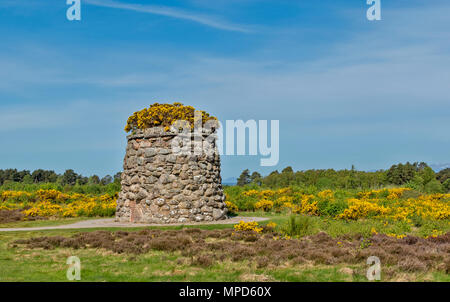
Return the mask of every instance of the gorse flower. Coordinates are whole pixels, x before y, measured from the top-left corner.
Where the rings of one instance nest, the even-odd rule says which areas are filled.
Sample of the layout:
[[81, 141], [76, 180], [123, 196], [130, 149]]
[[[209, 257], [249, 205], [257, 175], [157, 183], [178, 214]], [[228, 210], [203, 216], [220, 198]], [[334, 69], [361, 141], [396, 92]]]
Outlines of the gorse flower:
[[257, 233], [261, 233], [263, 230], [263, 228], [258, 226], [258, 223], [256, 222], [248, 222], [240, 221], [239, 224], [234, 225], [234, 230], [237, 231], [253, 231]]
[[445, 220], [450, 218], [450, 194], [423, 194], [413, 198], [407, 198], [406, 192], [412, 190], [408, 188], [393, 188], [352, 193], [346, 191], [344, 196], [331, 190], [326, 190], [313, 194], [300, 191], [296, 191], [291, 188], [284, 188], [275, 190], [259, 190], [253, 189], [241, 192], [238, 196], [233, 196], [233, 204], [237, 206], [239, 210], [259, 210], [280, 212], [284, 211], [319, 216], [330, 216], [337, 219], [354, 220], [369, 218], [381, 219], [386, 227], [390, 221], [401, 221], [410, 222], [415, 216], [428, 220]]
[[278, 225], [274, 222], [269, 222], [266, 226], [273, 229]]
[[260, 210], [266, 211], [270, 211], [272, 208], [274, 204], [275, 203], [269, 200], [263, 199], [255, 204], [255, 209]]
[[117, 195], [111, 195], [107, 194], [99, 196], [93, 196], [76, 193], [63, 193], [56, 190], [39, 190], [33, 193], [17, 191], [5, 191], [0, 194], [0, 209], [4, 209], [8, 210], [15, 209], [24, 209], [23, 213], [28, 217], [33, 217], [37, 216], [46, 217], [83, 217], [100, 216], [107, 217], [115, 215]]
[[233, 202], [229, 201], [225, 201], [225, 203], [227, 207], [230, 212], [234, 212], [233, 213], [238, 211], [238, 208]]
[[[189, 122], [191, 128], [194, 128], [195, 116], [195, 108], [191, 106], [185, 106], [181, 103], [167, 104], [162, 104], [157, 103], [150, 105], [150, 107], [134, 113], [133, 115], [129, 117], [125, 129], [126, 132], [135, 131], [139, 129], [144, 129], [161, 126], [162, 126], [167, 132], [176, 121], [185, 121]], [[210, 115], [204, 111], [198, 111], [201, 115], [202, 126], [209, 121], [217, 121], [217, 118]], [[215, 128], [217, 128], [218, 123], [214, 123]]]

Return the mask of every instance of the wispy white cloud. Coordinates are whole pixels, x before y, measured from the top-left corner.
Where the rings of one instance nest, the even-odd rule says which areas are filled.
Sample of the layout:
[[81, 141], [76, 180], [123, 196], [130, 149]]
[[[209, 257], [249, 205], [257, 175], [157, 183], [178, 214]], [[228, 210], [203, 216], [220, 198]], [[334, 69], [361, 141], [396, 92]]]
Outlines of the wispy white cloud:
[[180, 19], [192, 21], [203, 25], [223, 30], [240, 32], [245, 33], [249, 33], [253, 31], [246, 26], [241, 25], [221, 20], [217, 17], [213, 17], [208, 15], [204, 15], [164, 6], [147, 5], [123, 3], [122, 2], [107, 0], [85, 0], [84, 3], [97, 6], [128, 10], [151, 14], [160, 15]]
[[87, 112], [86, 110], [89, 106], [84, 102], [68, 102], [65, 104], [61, 104], [61, 106], [44, 106], [22, 105], [21, 104], [8, 106], [4, 106], [0, 112], [0, 133], [18, 130], [43, 129], [50, 129], [68, 127], [79, 126], [80, 122], [84, 119], [82, 111]]

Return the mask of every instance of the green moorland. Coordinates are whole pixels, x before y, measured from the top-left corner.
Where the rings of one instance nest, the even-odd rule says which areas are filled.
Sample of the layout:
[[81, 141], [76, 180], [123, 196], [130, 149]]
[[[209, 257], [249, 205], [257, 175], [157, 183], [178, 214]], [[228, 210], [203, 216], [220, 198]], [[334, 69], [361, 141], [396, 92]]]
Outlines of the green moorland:
[[[82, 267], [81, 274], [82, 281], [367, 281], [365, 276], [368, 266], [364, 260], [357, 263], [342, 263], [330, 264], [307, 260], [298, 262], [283, 258], [279, 263], [273, 263], [267, 259], [267, 263], [261, 263], [262, 257], [250, 257], [214, 259], [213, 261], [197, 258], [195, 254], [185, 254], [182, 250], [152, 249], [144, 253], [116, 252], [103, 248], [46, 247], [42, 248], [31, 247], [16, 242], [17, 240], [41, 237], [51, 237], [60, 236], [68, 238], [85, 232], [94, 234], [98, 229], [76, 229], [72, 230], [59, 230], [15, 232], [0, 232], [0, 281], [66, 281], [67, 257], [76, 256], [80, 258]], [[326, 232], [336, 238], [362, 233], [370, 239], [371, 228], [375, 228], [384, 233], [398, 232], [416, 235], [427, 233], [427, 228], [438, 228], [446, 232], [450, 231], [447, 223], [430, 226], [425, 225], [412, 229], [401, 223], [384, 226], [375, 220], [345, 221], [298, 215], [300, 221], [298, 229], [306, 236]], [[444, 270], [428, 269], [412, 266], [384, 265], [382, 269], [382, 281], [450, 281], [450, 277]], [[144, 230], [184, 232], [186, 230], [199, 228], [206, 231], [226, 231], [232, 229], [233, 225], [206, 225], [198, 227], [182, 226], [177, 227], [120, 229], [131, 234]], [[240, 215], [269, 217], [270, 220], [260, 224], [265, 225], [270, 222], [276, 222], [276, 229], [289, 227], [293, 218], [288, 215], [278, 213], [248, 212]], [[219, 239], [215, 238], [207, 238], [203, 244], [222, 242], [228, 242], [229, 238]], [[236, 241], [244, 244], [253, 243], [243, 238]], [[116, 228], [104, 228], [105, 231], [117, 232]], [[363, 251], [366, 247], [362, 244], [356, 248]]]
[[5, 228], [22, 228], [43, 227], [52, 226], [65, 225], [91, 219], [97, 219], [99, 218], [77, 217], [75, 218], [66, 218], [62, 219], [58, 218], [41, 220], [33, 220], [17, 221], [5, 223], [0, 223], [0, 229]]
[[[243, 232], [232, 225], [216, 225], [190, 226], [84, 229], [0, 232], [0, 281], [66, 281], [67, 259], [71, 255], [81, 259], [81, 281], [367, 281], [366, 274], [368, 267], [366, 261], [369, 256], [378, 256], [381, 261], [381, 281], [450, 281], [450, 252], [448, 248], [450, 237], [449, 203], [450, 193], [450, 168], [435, 174], [426, 164], [410, 164], [392, 166], [388, 171], [366, 172], [351, 170], [311, 170], [294, 172], [289, 166], [280, 173], [276, 171], [265, 177], [245, 170], [238, 181], [238, 186], [224, 187], [228, 208], [241, 216], [261, 216], [269, 219], [257, 225], [246, 225]], [[100, 179], [96, 176], [87, 178], [68, 170], [62, 176], [50, 171], [19, 171], [11, 170], [0, 171], [0, 228], [54, 226], [114, 215], [116, 194], [120, 189], [120, 175]]]

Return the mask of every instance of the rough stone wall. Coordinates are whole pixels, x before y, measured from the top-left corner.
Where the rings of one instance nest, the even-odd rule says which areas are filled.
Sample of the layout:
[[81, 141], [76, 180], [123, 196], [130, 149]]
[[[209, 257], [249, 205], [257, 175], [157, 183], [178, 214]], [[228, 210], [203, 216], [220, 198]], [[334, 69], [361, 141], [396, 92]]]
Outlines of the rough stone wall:
[[[196, 155], [180, 155], [172, 152], [172, 141], [177, 134], [165, 131], [159, 128], [151, 128], [144, 131], [139, 131], [127, 137], [128, 141], [121, 182], [122, 188], [117, 202], [116, 221], [125, 222], [158, 223], [177, 223], [211, 221], [226, 219], [227, 209], [224, 202], [225, 198], [222, 189], [220, 171], [220, 159], [214, 140], [211, 145], [215, 153]], [[202, 134], [199, 139], [205, 141], [208, 135]]]

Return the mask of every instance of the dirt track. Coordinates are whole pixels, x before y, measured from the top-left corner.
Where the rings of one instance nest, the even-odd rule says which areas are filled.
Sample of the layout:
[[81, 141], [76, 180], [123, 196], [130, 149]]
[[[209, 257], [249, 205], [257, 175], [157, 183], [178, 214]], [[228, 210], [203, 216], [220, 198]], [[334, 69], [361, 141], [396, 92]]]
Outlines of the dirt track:
[[52, 226], [35, 227], [19, 228], [0, 228], [0, 232], [15, 231], [35, 231], [46, 230], [69, 229], [74, 229], [97, 228], [110, 228], [112, 227], [123, 228], [153, 226], [169, 226], [192, 225], [207, 225], [230, 224], [235, 224], [241, 221], [249, 222], [256, 221], [258, 222], [268, 220], [267, 218], [257, 217], [242, 217], [238, 216], [221, 221], [206, 222], [198, 223], [191, 223], [164, 224], [147, 224], [125, 223], [115, 222], [114, 218], [100, 219], [88, 220], [77, 222], [72, 224]]

